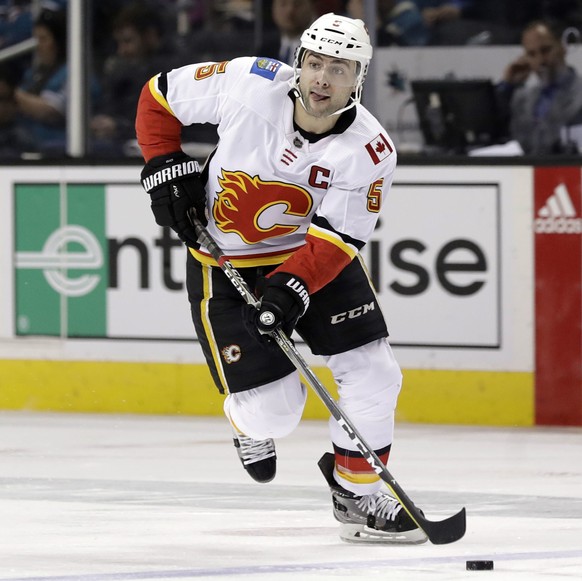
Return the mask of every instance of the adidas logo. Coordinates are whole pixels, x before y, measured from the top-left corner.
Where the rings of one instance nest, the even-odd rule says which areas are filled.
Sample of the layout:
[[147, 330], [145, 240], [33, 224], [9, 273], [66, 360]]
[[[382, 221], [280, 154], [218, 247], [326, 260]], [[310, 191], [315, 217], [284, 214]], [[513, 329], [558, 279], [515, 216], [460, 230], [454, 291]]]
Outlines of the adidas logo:
[[538, 216], [534, 223], [534, 232], [539, 233], [576, 234], [582, 233], [582, 219], [576, 217], [577, 213], [565, 184], [561, 183], [555, 188], [553, 193], [547, 200], [545, 204], [538, 212]]

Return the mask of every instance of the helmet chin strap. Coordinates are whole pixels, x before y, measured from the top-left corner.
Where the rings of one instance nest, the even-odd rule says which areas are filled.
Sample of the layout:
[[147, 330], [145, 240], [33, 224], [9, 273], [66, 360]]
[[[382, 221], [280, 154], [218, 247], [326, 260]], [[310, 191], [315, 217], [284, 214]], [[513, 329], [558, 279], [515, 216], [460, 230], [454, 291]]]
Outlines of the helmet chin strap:
[[[326, 116], [328, 118], [333, 116], [340, 115], [344, 112], [355, 106], [357, 102], [350, 96], [348, 103], [346, 106]], [[299, 101], [306, 112], [309, 113], [302, 97], [301, 92], [297, 87], [293, 87], [294, 93], [296, 97]]]
[[339, 115], [355, 106], [358, 103], [350, 96], [348, 103], [345, 107], [336, 111], [328, 116], [329, 117], [335, 115]]

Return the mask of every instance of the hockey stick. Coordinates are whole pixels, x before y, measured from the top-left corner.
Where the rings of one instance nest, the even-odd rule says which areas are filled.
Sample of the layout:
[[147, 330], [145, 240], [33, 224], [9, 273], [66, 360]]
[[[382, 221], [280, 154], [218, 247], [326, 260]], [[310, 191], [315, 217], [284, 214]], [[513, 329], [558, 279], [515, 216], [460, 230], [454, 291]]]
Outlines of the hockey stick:
[[[429, 521], [409, 498], [370, 446], [361, 435], [308, 365], [293, 343], [280, 328], [270, 334], [296, 368], [302, 375], [349, 437], [372, 468], [385, 483], [416, 524], [424, 531], [433, 544], [445, 544], [455, 542], [464, 536], [466, 528], [466, 516], [464, 508], [456, 514], [442, 521]], [[191, 220], [200, 244], [206, 247], [225, 274], [241, 295], [247, 304], [258, 308], [260, 304], [244, 279], [227, 258], [204, 226], [192, 213]]]

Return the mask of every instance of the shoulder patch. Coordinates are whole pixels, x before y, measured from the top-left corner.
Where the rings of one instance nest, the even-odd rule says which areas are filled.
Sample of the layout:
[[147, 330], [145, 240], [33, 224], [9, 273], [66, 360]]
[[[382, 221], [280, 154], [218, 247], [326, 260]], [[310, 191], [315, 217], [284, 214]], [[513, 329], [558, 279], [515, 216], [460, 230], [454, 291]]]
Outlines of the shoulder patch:
[[389, 156], [393, 151], [392, 147], [386, 137], [381, 133], [367, 144], [365, 146], [366, 149], [375, 165], [376, 165]]
[[249, 73], [258, 75], [273, 81], [282, 63], [274, 59], [264, 58], [258, 57], [254, 62]]

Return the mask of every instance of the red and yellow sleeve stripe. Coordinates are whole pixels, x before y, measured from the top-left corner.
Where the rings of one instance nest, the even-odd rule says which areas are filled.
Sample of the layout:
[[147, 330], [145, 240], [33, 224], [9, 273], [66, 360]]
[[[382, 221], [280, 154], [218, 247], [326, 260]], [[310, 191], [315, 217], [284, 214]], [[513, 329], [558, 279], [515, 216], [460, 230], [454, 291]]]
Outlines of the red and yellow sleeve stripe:
[[290, 273], [299, 277], [306, 283], [310, 294], [316, 292], [336, 277], [351, 261], [358, 253], [357, 248], [347, 243], [337, 234], [329, 230], [324, 229], [312, 224], [309, 229], [306, 236], [305, 245], [278, 267], [274, 272], [280, 271]]
[[178, 151], [181, 149], [181, 124], [175, 116], [158, 84], [161, 75], [156, 75], [143, 88], [139, 99], [136, 120], [136, 133], [138, 142], [145, 160], [148, 161], [154, 157]]

